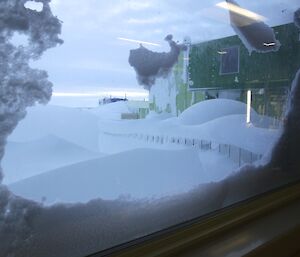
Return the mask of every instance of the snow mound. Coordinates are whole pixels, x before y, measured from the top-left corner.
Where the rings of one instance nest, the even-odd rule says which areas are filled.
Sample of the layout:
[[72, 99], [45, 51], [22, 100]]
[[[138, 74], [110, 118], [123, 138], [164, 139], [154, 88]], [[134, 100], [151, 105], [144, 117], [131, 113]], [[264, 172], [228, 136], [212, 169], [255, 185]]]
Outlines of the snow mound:
[[86, 202], [92, 199], [100, 198], [103, 199], [116, 199], [120, 197], [127, 197], [135, 199], [158, 197], [170, 195], [187, 191], [200, 183], [211, 181], [209, 172], [205, 173], [202, 168], [197, 152], [191, 149], [187, 150], [173, 151], [146, 149], [138, 149], [83, 162], [58, 169], [32, 177], [10, 185], [9, 187], [14, 193], [23, 197], [37, 201], [46, 200], [47, 205], [56, 202]]
[[99, 154], [94, 152], [89, 151], [79, 146], [52, 135], [48, 135], [40, 139], [28, 142], [7, 142], [5, 154], [2, 163], [3, 168], [5, 172], [4, 183], [9, 184], [53, 169], [90, 159], [99, 157]]
[[160, 114], [153, 111], [150, 111], [148, 115], [146, 117], [147, 120], [163, 120], [173, 117], [170, 113], [165, 113], [167, 112], [160, 113]]
[[54, 106], [49, 105], [45, 106], [39, 105], [39, 106], [28, 108], [28, 113], [25, 119], [20, 122], [8, 140], [16, 142], [23, 142], [35, 140], [51, 134], [68, 141], [81, 146], [91, 151], [98, 151], [98, 144], [96, 139], [98, 136], [98, 118], [84, 110], [73, 108]]
[[197, 136], [199, 134], [205, 139], [211, 141], [234, 146], [259, 154], [264, 154], [270, 151], [278, 138], [281, 132], [280, 130], [267, 129], [263, 128], [258, 128], [250, 124], [246, 124], [246, 115], [228, 115], [210, 121], [198, 126], [194, 126], [191, 128], [182, 128], [182, 134], [185, 130], [191, 135]]
[[[238, 114], [246, 114], [246, 104], [238, 101], [226, 99], [211, 99], [213, 100], [208, 100], [200, 102], [190, 107], [183, 112], [181, 114], [178, 118], [180, 122], [184, 125], [198, 125], [209, 121], [218, 118], [229, 115]], [[251, 110], [252, 114], [256, 114], [254, 110]]]
[[89, 112], [95, 115], [101, 119], [112, 120], [120, 120], [121, 118], [121, 114], [124, 113], [129, 113], [131, 112], [128, 107], [127, 102], [123, 101], [120, 101], [118, 102], [106, 104], [95, 108], [90, 109]]

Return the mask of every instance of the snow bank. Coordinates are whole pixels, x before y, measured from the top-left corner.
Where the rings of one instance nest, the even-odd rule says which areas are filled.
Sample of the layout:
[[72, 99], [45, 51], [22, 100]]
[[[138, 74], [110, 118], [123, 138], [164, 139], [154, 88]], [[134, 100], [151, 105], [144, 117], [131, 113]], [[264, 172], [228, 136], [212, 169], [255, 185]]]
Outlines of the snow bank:
[[229, 115], [204, 123], [204, 124], [191, 127], [181, 127], [181, 132], [182, 136], [185, 130], [190, 137], [200, 135], [203, 139], [215, 142], [236, 146], [254, 153], [260, 154], [264, 154], [268, 152], [272, 149], [274, 144], [281, 134], [281, 130], [258, 128], [250, 124], [251, 125], [246, 124], [245, 120], [247, 115]]
[[[116, 199], [119, 197], [128, 197], [131, 199], [156, 198], [186, 192], [200, 183], [221, 180], [233, 170], [228, 168], [225, 172], [222, 168], [212, 173], [207, 169], [203, 169], [197, 151], [192, 149], [177, 151], [170, 151], [147, 149], [140, 149], [104, 157], [75, 164], [61, 168], [11, 184], [9, 187], [15, 194], [32, 200], [39, 201], [44, 198], [47, 204], [58, 202], [86, 202], [90, 200], [98, 198], [105, 199]], [[226, 168], [226, 163], [222, 163]]]
[[20, 122], [14, 132], [10, 135], [9, 140], [16, 142], [23, 142], [35, 140], [51, 134], [85, 148], [91, 151], [98, 151], [98, 144], [96, 139], [98, 135], [98, 118], [84, 110], [66, 107], [50, 106], [43, 106], [39, 105], [28, 109], [28, 113], [25, 119]]
[[[34, 256], [53, 257], [62, 257], [85, 256], [153, 233], [217, 210], [269, 190], [277, 186], [283, 185], [296, 178], [285, 172], [281, 172], [263, 168], [255, 169], [249, 167], [219, 182], [201, 184], [189, 192], [158, 199], [133, 200], [119, 199], [112, 201], [97, 199], [84, 204], [62, 204], [42, 208], [28, 203], [28, 218], [30, 225], [31, 237], [26, 240], [20, 240], [18, 246], [14, 251], [14, 257]], [[9, 240], [13, 234], [8, 229], [1, 239], [0, 252], [8, 257]]]
[[[232, 100], [226, 99], [211, 99], [213, 100], [208, 100], [200, 102], [190, 107], [183, 112], [181, 114], [178, 118], [180, 122], [184, 125], [198, 125], [212, 120], [218, 118], [228, 115], [239, 114], [246, 114], [246, 104], [239, 101]], [[252, 116], [256, 113], [252, 108]]]
[[164, 120], [172, 117], [173, 116], [169, 113], [164, 112], [159, 114], [153, 111], [150, 111], [148, 115], [146, 117], [147, 120]]
[[4, 183], [9, 184], [35, 175], [64, 166], [90, 159], [98, 157], [101, 154], [89, 151], [84, 148], [52, 135], [48, 135], [37, 140], [24, 142], [7, 142], [6, 149], [2, 164], [5, 171]]
[[121, 118], [121, 114], [124, 113], [129, 113], [131, 112], [128, 107], [127, 102], [123, 101], [118, 101], [120, 102], [111, 103], [99, 106], [100, 107], [92, 108], [87, 111], [95, 115], [102, 120], [120, 120]]
[[[174, 117], [165, 119], [148, 119], [136, 121], [109, 123], [102, 123], [101, 128], [102, 133], [99, 136], [99, 148], [106, 153], [113, 153], [142, 147], [145, 148], [179, 149], [186, 146], [180, 146], [172, 144], [169, 139], [173, 138], [182, 140], [186, 139], [205, 140], [218, 144], [225, 144], [235, 146], [257, 154], [265, 154], [270, 152], [281, 134], [282, 129], [272, 129], [267, 126], [272, 122], [268, 117], [261, 117], [253, 112], [253, 123], [246, 124], [246, 114], [220, 115], [217, 107], [215, 110], [207, 109], [207, 113], [200, 108], [198, 120], [199, 124], [187, 125], [182, 124], [182, 119], [186, 122], [193, 121], [192, 117], [197, 115], [197, 107], [202, 106], [200, 103], [196, 108], [191, 107], [192, 110], [187, 109], [187, 115], [179, 118]], [[227, 113], [238, 112], [243, 105], [236, 104], [235, 101], [228, 100], [230, 104], [233, 103], [233, 107], [238, 107], [230, 109], [221, 108], [223, 100], [215, 100], [216, 106], [220, 107], [220, 112]], [[154, 143], [152, 139], [147, 141], [146, 136], [164, 138], [164, 143], [160, 144]]]

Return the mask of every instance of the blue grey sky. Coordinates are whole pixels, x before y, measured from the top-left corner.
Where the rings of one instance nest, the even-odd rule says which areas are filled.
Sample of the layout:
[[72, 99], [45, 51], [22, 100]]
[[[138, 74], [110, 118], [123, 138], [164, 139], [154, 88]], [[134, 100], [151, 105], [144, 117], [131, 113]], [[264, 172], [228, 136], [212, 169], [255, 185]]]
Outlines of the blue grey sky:
[[[193, 0], [145, 0], [141, 1], [135, 0], [52, 0], [51, 6], [53, 12], [63, 23], [61, 38], [65, 41], [63, 45], [50, 50], [44, 54], [43, 58], [31, 65], [47, 70], [54, 87], [54, 93], [78, 93], [91, 94], [102, 92], [120, 91], [138, 95], [143, 97], [148, 93], [137, 83], [134, 70], [128, 64], [129, 51], [139, 46], [138, 44], [119, 40], [118, 37], [147, 41], [159, 44], [162, 46], [147, 46], [150, 50], [159, 51], [168, 51], [168, 44], [162, 39], [168, 34], [173, 34], [175, 40], [182, 41], [185, 36], [190, 36], [193, 42], [198, 42], [233, 34], [235, 33], [230, 26], [227, 11], [216, 6], [220, 1], [209, 0], [205, 1]], [[273, 25], [291, 21], [293, 13], [298, 6], [298, 0], [281, 1], [277, 0], [256, 1], [239, 0], [238, 3], [243, 7], [266, 17], [266, 24]]]

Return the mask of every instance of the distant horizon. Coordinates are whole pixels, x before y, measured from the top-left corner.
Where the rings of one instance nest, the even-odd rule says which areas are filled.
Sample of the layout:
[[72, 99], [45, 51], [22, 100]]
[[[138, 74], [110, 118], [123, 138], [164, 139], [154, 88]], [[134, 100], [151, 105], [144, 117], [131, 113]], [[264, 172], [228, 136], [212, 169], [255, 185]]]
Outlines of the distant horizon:
[[137, 91], [130, 91], [126, 92], [118, 91], [105, 91], [101, 92], [97, 91], [98, 92], [89, 92], [85, 93], [79, 92], [53, 92], [51, 99], [47, 105], [53, 105], [69, 107], [76, 108], [85, 108], [90, 107], [90, 108], [99, 106], [99, 100], [100, 100], [106, 97], [108, 98], [112, 97], [121, 98], [125, 98], [126, 93], [126, 98], [130, 101], [149, 101], [149, 94]]

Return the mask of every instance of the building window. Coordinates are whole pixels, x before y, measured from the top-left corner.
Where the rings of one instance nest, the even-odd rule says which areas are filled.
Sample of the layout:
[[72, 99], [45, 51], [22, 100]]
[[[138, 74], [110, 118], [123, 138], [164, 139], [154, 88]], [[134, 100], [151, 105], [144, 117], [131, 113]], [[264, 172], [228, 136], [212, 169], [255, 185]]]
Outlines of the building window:
[[221, 75], [226, 74], [240, 73], [239, 72], [239, 48], [238, 46], [234, 46], [234, 47], [225, 48], [218, 52], [221, 56], [220, 73]]

